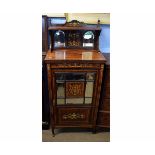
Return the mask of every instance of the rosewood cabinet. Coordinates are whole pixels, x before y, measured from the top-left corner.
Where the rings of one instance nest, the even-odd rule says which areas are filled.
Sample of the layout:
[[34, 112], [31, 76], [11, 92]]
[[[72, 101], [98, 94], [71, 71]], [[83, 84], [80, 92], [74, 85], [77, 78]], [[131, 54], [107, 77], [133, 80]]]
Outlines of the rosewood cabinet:
[[68, 23], [64, 26], [57, 26], [49, 27], [49, 32], [51, 36], [51, 49], [48, 51], [44, 60], [47, 66], [48, 78], [48, 88], [50, 104], [51, 125], [53, 136], [54, 134], [54, 129], [57, 128], [70, 127], [91, 128], [94, 132], [96, 128], [97, 117], [100, 95], [104, 66], [106, 59], [98, 49], [98, 39], [101, 29], [96, 26], [78, 25], [81, 24], [74, 21], [74, 23]]

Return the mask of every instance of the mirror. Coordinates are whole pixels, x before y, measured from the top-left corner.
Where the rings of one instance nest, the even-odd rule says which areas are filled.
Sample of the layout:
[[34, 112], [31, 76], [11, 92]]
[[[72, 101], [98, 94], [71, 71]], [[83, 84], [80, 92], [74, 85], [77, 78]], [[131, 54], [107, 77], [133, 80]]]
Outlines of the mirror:
[[84, 81], [85, 79], [85, 73], [68, 73], [67, 72], [66, 77], [67, 82], [68, 80], [71, 81]]
[[87, 73], [86, 76], [86, 80], [89, 81], [94, 81], [95, 79], [95, 73]]
[[87, 96], [85, 99], [85, 104], [91, 104], [92, 102], [92, 98], [90, 97], [88, 98]]
[[59, 30], [55, 32], [54, 37], [54, 47], [57, 47], [55, 48], [60, 47], [65, 47], [65, 33], [63, 31]]
[[57, 83], [57, 98], [65, 98], [65, 88], [64, 83]]
[[65, 103], [65, 99], [57, 99], [57, 105], [64, 105]]
[[66, 104], [83, 104], [84, 100], [84, 98], [66, 98]]
[[92, 82], [86, 82], [86, 88], [85, 93], [85, 97], [92, 97], [93, 95], [93, 89], [94, 83]]
[[65, 74], [61, 73], [56, 73], [56, 77], [55, 75], [57, 81], [64, 81], [65, 79]]
[[87, 31], [83, 36], [83, 47], [94, 47], [94, 35], [92, 31]]

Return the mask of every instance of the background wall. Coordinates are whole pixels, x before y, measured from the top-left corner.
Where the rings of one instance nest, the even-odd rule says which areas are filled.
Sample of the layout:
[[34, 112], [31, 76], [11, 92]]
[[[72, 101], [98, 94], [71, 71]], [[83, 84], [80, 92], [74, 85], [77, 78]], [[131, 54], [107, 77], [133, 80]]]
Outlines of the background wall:
[[105, 24], [101, 26], [102, 28], [102, 29], [99, 40], [99, 48], [101, 51], [102, 52], [106, 53], [110, 53], [110, 24], [106, 24], [105, 26]]
[[97, 24], [98, 20], [100, 20], [100, 23], [103, 24], [110, 24], [110, 13], [66, 13], [67, 21], [76, 20], [90, 24]]
[[77, 20], [81, 22], [84, 22], [90, 24], [97, 24], [98, 19], [99, 19], [101, 24], [110, 24], [110, 13], [45, 13], [42, 15], [46, 15], [50, 17], [66, 17], [67, 21], [68, 22], [72, 20]]

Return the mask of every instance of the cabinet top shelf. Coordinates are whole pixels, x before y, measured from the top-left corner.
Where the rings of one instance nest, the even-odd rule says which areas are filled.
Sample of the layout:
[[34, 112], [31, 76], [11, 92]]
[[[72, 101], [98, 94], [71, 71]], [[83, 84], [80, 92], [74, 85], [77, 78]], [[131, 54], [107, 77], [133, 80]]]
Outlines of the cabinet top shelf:
[[91, 30], [94, 31], [92, 30], [97, 31], [95, 30], [101, 31], [101, 27], [100, 26], [92, 25], [88, 25], [86, 26], [51, 26], [47, 29], [50, 30]]
[[106, 60], [104, 56], [103, 57], [102, 53], [96, 50], [91, 50], [75, 49], [57, 49], [59, 50], [48, 51], [45, 58], [45, 62], [62, 61], [66, 61], [64, 60], [71, 61], [85, 61], [98, 62], [102, 62], [102, 63], [106, 62]]

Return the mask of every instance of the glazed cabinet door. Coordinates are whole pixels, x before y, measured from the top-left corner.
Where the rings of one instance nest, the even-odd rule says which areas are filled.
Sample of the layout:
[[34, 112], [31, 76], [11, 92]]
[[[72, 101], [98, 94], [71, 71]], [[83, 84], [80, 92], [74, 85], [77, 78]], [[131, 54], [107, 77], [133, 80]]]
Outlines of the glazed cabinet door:
[[96, 86], [96, 80], [97, 72], [93, 71], [81, 71], [77, 70], [79, 71], [58, 71], [54, 72], [53, 84], [53, 105], [56, 115], [55, 121], [59, 124], [70, 124], [74, 125], [79, 124], [87, 124], [91, 123], [93, 110], [92, 110], [95, 103], [94, 99], [96, 95], [96, 90], [95, 92]]
[[87, 105], [92, 105], [93, 103], [93, 97], [95, 90], [94, 91], [95, 85], [95, 81], [96, 73], [94, 72], [87, 72], [89, 73], [83, 72], [56, 72], [55, 75], [55, 85], [54, 87], [56, 91], [55, 95], [56, 103], [57, 106], [64, 105], [82, 105], [80, 106]]

